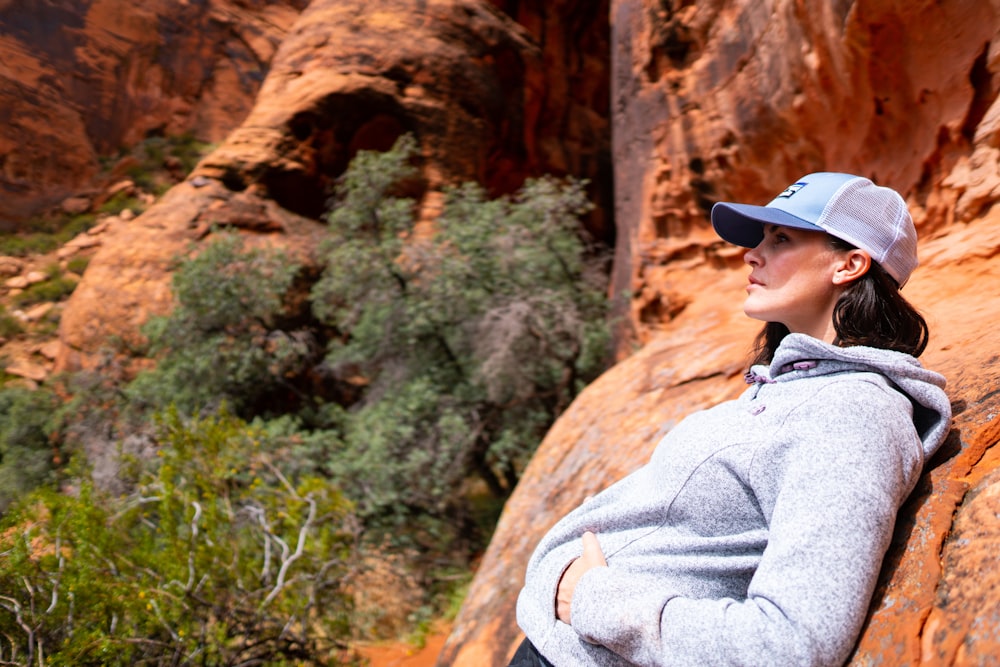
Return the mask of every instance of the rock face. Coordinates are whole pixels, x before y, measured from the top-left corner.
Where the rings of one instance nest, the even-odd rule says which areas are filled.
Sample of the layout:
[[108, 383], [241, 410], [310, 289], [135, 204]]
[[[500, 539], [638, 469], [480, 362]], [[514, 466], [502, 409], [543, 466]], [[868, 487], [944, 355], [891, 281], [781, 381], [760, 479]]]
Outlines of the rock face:
[[[233, 226], [255, 235], [260, 243], [298, 246], [303, 263], [310, 263], [320, 219], [334, 183], [358, 149], [387, 149], [402, 133], [412, 133], [420, 144], [422, 180], [413, 196], [422, 197], [425, 216], [434, 216], [443, 186], [471, 179], [484, 183], [494, 194], [510, 192], [528, 177], [552, 172], [592, 178], [594, 198], [610, 207], [610, 183], [606, 61], [595, 55], [578, 56], [570, 49], [571, 38], [585, 40], [598, 54], [607, 52], [607, 5], [599, 2], [578, 10], [571, 2], [546, 6], [546, 12], [520, 10], [522, 25], [488, 3], [471, 0], [427, 0], [416, 4], [399, 0], [314, 0], [298, 19], [274, 57], [257, 101], [245, 121], [179, 185], [118, 236], [109, 235], [66, 307], [59, 331], [64, 348], [57, 367], [65, 370], [87, 365], [111, 337], [135, 341], [139, 326], [150, 314], [162, 312], [170, 306], [169, 271], [173, 258], [215, 225]], [[595, 233], [607, 236], [611, 219], [597, 215], [591, 222]], [[556, 29], [572, 29], [572, 35], [560, 35]]]
[[504, 665], [520, 639], [513, 609], [528, 556], [548, 527], [588, 496], [645, 463], [659, 437], [687, 414], [739, 394], [751, 339], [758, 327], [740, 312], [747, 271], [738, 252], [717, 241], [708, 224], [708, 209], [717, 200], [764, 203], [800, 175], [821, 169], [865, 174], [905, 194], [921, 233], [921, 264], [904, 294], [925, 312], [933, 334], [923, 362], [947, 376], [955, 411], [954, 430], [902, 511], [864, 632], [850, 662], [855, 665], [982, 665], [995, 660], [1000, 642], [1000, 580], [994, 575], [1000, 528], [1000, 391], [1000, 343], [995, 323], [1000, 304], [1000, 179], [999, 18], [994, 4], [951, 1], [905, 6], [885, 0], [816, 2], [734, 0], [688, 3], [617, 0], [612, 3], [612, 92], [617, 240], [612, 292], [629, 291], [634, 297], [622, 311], [620, 362], [590, 386], [552, 428], [508, 503], [440, 659], [439, 665]]
[[135, 3], [128, 0], [71, 0], [64, 2], [0, 2], [0, 197], [0, 228], [14, 229], [19, 219], [93, 185], [101, 157], [113, 157], [120, 148], [133, 145], [150, 134], [174, 135], [189, 132], [208, 142], [219, 142], [245, 117], [260, 86], [274, 52], [307, 0], [208, 0], [204, 2], [157, 0]]

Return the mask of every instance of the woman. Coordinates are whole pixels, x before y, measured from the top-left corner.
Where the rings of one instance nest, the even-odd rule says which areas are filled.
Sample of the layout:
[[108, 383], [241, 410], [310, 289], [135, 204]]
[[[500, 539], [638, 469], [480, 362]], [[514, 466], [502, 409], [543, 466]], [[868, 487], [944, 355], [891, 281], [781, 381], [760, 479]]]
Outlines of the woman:
[[849, 174], [817, 173], [803, 177], [764, 207], [720, 202], [712, 210], [713, 225], [723, 239], [745, 247], [750, 272], [744, 309], [747, 315], [765, 322], [747, 381], [751, 386], [737, 399], [689, 416], [663, 437], [647, 465], [582, 504], [548, 531], [530, 560], [517, 607], [517, 620], [527, 637], [510, 664], [567, 666], [656, 665], [840, 665], [847, 659], [862, 627], [898, 510], [950, 428], [951, 413], [942, 378], [916, 361], [928, 341], [925, 321], [898, 292], [917, 264], [915, 228], [899, 194]]

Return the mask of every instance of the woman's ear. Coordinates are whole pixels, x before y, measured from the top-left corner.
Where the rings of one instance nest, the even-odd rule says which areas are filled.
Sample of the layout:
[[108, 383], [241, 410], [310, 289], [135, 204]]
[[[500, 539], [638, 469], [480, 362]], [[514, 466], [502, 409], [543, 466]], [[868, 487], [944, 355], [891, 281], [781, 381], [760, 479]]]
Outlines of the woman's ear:
[[866, 274], [870, 268], [872, 261], [870, 255], [866, 251], [859, 249], [853, 249], [848, 251], [843, 255], [835, 269], [832, 279], [835, 285], [845, 285], [850, 283]]

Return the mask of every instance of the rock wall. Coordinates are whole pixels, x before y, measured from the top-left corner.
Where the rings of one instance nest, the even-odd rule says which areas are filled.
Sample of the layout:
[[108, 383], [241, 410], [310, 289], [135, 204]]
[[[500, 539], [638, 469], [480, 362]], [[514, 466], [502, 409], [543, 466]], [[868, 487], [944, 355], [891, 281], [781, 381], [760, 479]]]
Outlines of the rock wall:
[[[88, 365], [110, 339], [139, 340], [138, 327], [150, 315], [170, 308], [169, 276], [172, 261], [216, 224], [242, 229], [256, 237], [256, 242], [292, 246], [306, 264], [314, 262], [315, 238], [334, 183], [358, 149], [387, 149], [403, 132], [413, 133], [420, 146], [421, 181], [413, 195], [421, 199], [425, 217], [432, 218], [441, 202], [441, 187], [465, 180], [479, 180], [495, 194], [513, 191], [527, 177], [550, 173], [589, 177], [594, 199], [610, 210], [610, 139], [607, 101], [607, 65], [596, 55], [579, 56], [571, 46], [580, 38], [598, 53], [607, 51], [607, 3], [540, 5], [533, 11], [517, 2], [521, 24], [495, 6], [478, 0], [314, 0], [295, 22], [274, 57], [255, 104], [246, 120], [181, 183], [140, 217], [108, 235], [66, 307], [59, 327], [63, 347], [56, 368], [70, 369]], [[594, 233], [608, 237], [611, 216], [597, 215], [590, 221]]]
[[202, 2], [167, 0], [69, 0], [61, 2], [0, 2], [0, 229], [13, 230], [21, 219], [92, 186], [101, 169], [101, 161], [153, 134], [173, 135], [189, 132], [208, 142], [219, 142], [246, 117], [276, 48], [308, 0], [209, 0]]
[[946, 375], [955, 410], [954, 431], [902, 511], [864, 632], [850, 662], [855, 665], [982, 665], [994, 662], [1000, 643], [1000, 582], [995, 575], [1000, 518], [1000, 341], [994, 326], [1000, 303], [1000, 177], [998, 8], [996, 3], [784, 0], [720, 0], [696, 2], [612, 1], [612, 122], [618, 232], [612, 292], [631, 293], [619, 334], [621, 362], [590, 386], [552, 428], [508, 503], [439, 661], [439, 665], [503, 665], [520, 639], [513, 608], [528, 557], [546, 528], [588, 496], [644, 463], [658, 439], [686, 414], [738, 394], [755, 325], [740, 312], [747, 271], [738, 252], [716, 240], [706, 215], [717, 199], [764, 203], [800, 175], [823, 169], [862, 173], [905, 194], [921, 233], [921, 264], [904, 294], [925, 312], [933, 334], [923, 362]]

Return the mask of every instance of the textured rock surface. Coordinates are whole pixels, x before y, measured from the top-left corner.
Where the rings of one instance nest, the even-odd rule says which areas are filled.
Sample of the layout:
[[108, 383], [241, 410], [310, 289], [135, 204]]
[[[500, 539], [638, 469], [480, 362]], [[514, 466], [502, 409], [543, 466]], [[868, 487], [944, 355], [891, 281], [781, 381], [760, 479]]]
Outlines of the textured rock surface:
[[114, 156], [120, 148], [133, 145], [151, 133], [172, 135], [190, 131], [208, 142], [220, 141], [247, 115], [277, 45], [308, 0], [211, 0], [200, 2], [169, 0], [71, 0], [63, 2], [6, 1], [0, 4], [0, 225], [14, 226], [19, 218], [91, 185], [99, 169], [99, 156]]
[[[488, 3], [466, 0], [428, 0], [417, 4], [395, 0], [314, 0], [294, 24], [275, 56], [256, 103], [244, 123], [195, 169], [187, 182], [177, 187], [118, 236], [109, 235], [68, 304], [61, 321], [60, 337], [65, 346], [58, 368], [85, 366], [111, 337], [134, 339], [141, 321], [169, 307], [169, 269], [172, 258], [216, 222], [262, 235], [261, 242], [316, 247], [313, 238], [297, 239], [287, 222], [319, 220], [334, 183], [358, 149], [387, 149], [403, 132], [412, 132], [420, 143], [425, 213], [432, 216], [441, 186], [469, 179], [481, 180], [496, 194], [518, 187], [525, 177], [549, 173], [569, 173], [594, 179], [594, 198], [610, 206], [610, 193], [595, 184], [610, 181], [606, 60], [573, 54], [569, 37], [553, 38], [560, 16], [551, 9], [526, 28]], [[580, 11], [565, 3], [562, 18], [596, 53], [607, 52], [607, 4], [595, 3]], [[592, 222], [596, 233], [606, 235], [609, 220], [598, 215]], [[240, 211], [256, 211], [247, 220]]]
[[622, 357], [642, 345], [585, 391], [549, 433], [508, 504], [439, 661], [441, 665], [502, 665], [520, 638], [513, 607], [529, 554], [547, 527], [589, 495], [645, 462], [659, 437], [687, 413], [738, 394], [753, 324], [740, 313], [746, 273], [738, 253], [717, 242], [706, 221], [711, 202], [722, 199], [763, 203], [801, 174], [822, 169], [862, 172], [905, 193], [922, 235], [922, 264], [904, 293], [927, 313], [933, 336], [923, 361], [946, 375], [956, 414], [953, 434], [904, 508], [864, 633], [851, 662], [858, 665], [986, 665], [997, 655], [1000, 584], [994, 575], [999, 528], [1000, 344], [995, 323], [1000, 307], [1000, 212], [994, 206], [998, 191], [998, 18], [991, 3], [938, 3], [742, 1], [679, 3], [621, 0], [612, 3], [613, 117], [617, 236], [614, 288], [634, 294], [620, 336]]

